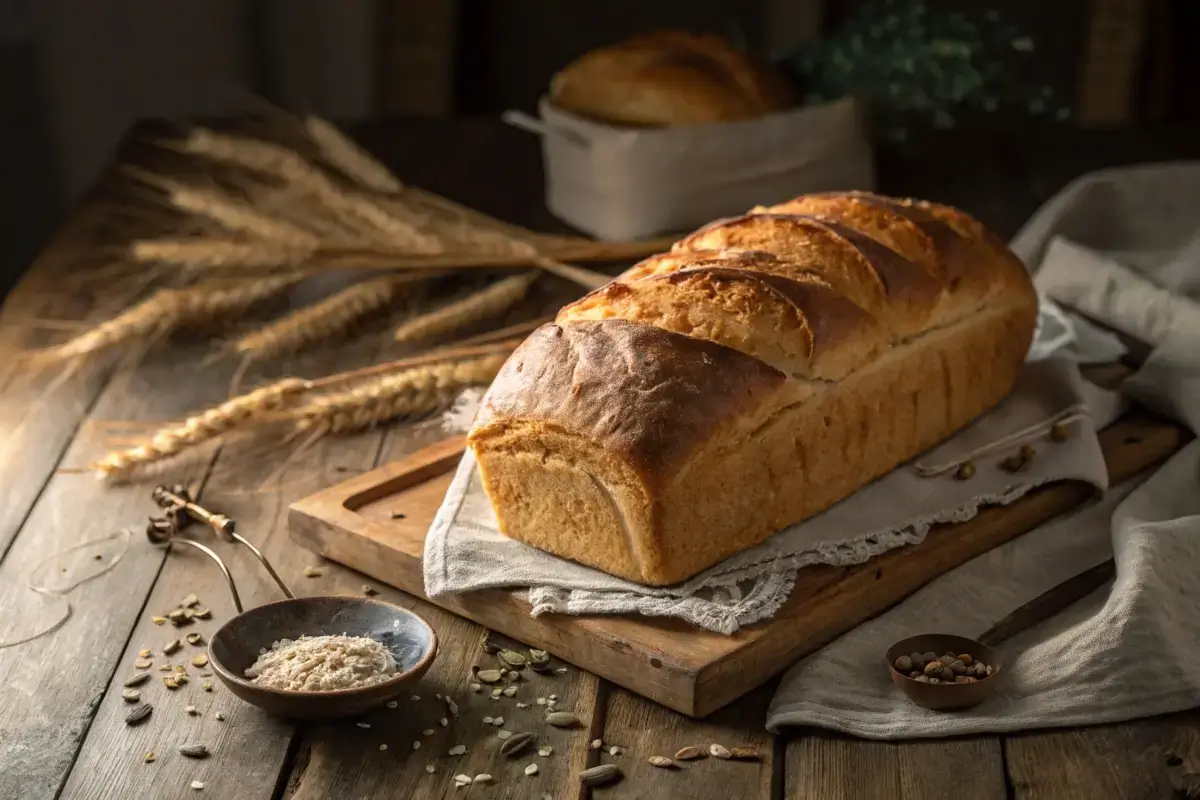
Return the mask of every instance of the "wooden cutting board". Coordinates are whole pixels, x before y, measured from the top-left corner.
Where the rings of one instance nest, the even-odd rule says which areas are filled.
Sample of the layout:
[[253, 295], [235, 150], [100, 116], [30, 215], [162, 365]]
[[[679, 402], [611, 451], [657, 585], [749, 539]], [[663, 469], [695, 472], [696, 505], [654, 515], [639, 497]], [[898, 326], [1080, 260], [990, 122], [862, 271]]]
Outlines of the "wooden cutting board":
[[[882, 612], [938, 576], [1068, 510], [1093, 496], [1090, 486], [1076, 482], [1063, 482], [1041, 487], [1009, 506], [988, 508], [966, 523], [935, 526], [921, 544], [894, 550], [861, 565], [845, 567], [818, 566], [802, 570], [788, 603], [773, 620], [725, 636], [698, 630], [679, 621], [628, 617], [529, 616], [530, 606], [515, 591], [495, 589], [433, 599], [433, 603], [582, 668], [689, 716], [704, 716], [741, 696], [862, 622]], [[463, 451], [464, 439], [456, 436], [302, 500], [291, 507], [289, 521], [293, 540], [321, 555], [419, 597], [424, 597], [421, 561], [425, 537]], [[1099, 434], [1113, 485], [1166, 458], [1191, 438], [1186, 430], [1140, 413], [1128, 416]]]

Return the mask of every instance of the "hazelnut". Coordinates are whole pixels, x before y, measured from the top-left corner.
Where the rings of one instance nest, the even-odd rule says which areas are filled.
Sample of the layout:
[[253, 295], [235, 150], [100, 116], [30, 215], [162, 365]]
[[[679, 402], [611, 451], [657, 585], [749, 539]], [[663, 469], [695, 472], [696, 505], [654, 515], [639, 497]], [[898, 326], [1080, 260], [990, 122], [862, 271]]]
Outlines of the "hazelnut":
[[914, 667], [922, 670], [927, 660], [919, 653], [914, 652], [914, 653], [909, 654], [909, 657]]
[[926, 663], [937, 660], [937, 655], [931, 651], [928, 651], [922, 655], [922, 660]]
[[949, 669], [956, 675], [963, 675], [966, 671], [966, 665], [960, 660], [956, 659], [949, 665]]
[[904, 672], [910, 672], [913, 668], [913, 663], [910, 657], [906, 655], [902, 655], [897, 658], [894, 663], [894, 666], [897, 671]]
[[942, 666], [937, 660], [931, 660], [925, 667], [923, 671], [926, 676], [932, 677], [939, 676], [942, 670]]
[[953, 655], [943, 655], [937, 659], [939, 663], [944, 666], [948, 666], [952, 664], [957, 658]]
[[958, 660], [963, 662], [964, 665], [968, 666], [968, 667], [972, 665], [974, 660], [970, 654], [961, 654], [957, 656]]
[[969, 461], [966, 461], [959, 465], [955, 473], [955, 477], [959, 480], [965, 481], [974, 477], [976, 473], [976, 469], [973, 463]]

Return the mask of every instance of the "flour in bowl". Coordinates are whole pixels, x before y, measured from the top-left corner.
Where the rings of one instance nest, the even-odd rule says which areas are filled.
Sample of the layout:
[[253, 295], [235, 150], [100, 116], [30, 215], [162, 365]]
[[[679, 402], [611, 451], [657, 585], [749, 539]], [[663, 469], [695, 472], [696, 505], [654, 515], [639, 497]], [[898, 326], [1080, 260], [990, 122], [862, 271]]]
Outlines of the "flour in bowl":
[[262, 650], [258, 659], [243, 673], [255, 683], [268, 688], [301, 691], [328, 691], [359, 688], [379, 683], [393, 677], [397, 671], [397, 664], [388, 649], [374, 639], [342, 635], [312, 637], [302, 636], [296, 640], [283, 639], [274, 643], [270, 650]]

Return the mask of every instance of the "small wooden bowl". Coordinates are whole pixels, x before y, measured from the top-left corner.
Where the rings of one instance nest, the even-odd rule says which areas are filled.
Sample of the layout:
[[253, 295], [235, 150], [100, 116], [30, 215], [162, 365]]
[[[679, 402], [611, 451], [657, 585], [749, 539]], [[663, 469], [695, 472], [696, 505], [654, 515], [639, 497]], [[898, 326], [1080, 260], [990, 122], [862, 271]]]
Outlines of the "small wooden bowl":
[[[945, 711], [965, 709], [979, 704], [993, 693], [997, 687], [1003, 668], [1003, 659], [999, 651], [973, 639], [946, 634], [923, 634], [904, 639], [893, 645], [886, 653], [886, 665], [893, 682], [916, 705], [932, 710]], [[933, 652], [940, 656], [949, 651], [959, 654], [965, 654], [992, 667], [992, 675], [972, 683], [946, 683], [934, 684], [919, 682], [895, 669], [894, 664], [898, 657], [915, 653]]]
[[[355, 715], [382, 705], [402, 693], [428, 670], [438, 651], [437, 635], [424, 620], [409, 610], [379, 600], [357, 597], [324, 597], [315, 596], [284, 600], [255, 607], [229, 620], [212, 636], [209, 647], [210, 661], [216, 673], [234, 695], [273, 714], [293, 719], [326, 720]], [[256, 684], [244, 677], [244, 671], [254, 663], [263, 648], [269, 649], [279, 639], [297, 639], [301, 636], [342, 635], [369, 637], [387, 646], [398, 664], [399, 673], [386, 681], [361, 688], [316, 692], [275, 689]]]

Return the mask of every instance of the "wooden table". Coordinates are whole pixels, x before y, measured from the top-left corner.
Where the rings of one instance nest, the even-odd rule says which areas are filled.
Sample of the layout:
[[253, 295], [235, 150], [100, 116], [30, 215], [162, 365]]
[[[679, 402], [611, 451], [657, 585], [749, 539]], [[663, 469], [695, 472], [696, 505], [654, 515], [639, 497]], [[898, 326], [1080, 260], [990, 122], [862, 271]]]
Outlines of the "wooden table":
[[[1200, 786], [1200, 716], [1193, 713], [1085, 729], [906, 743], [863, 742], [808, 729], [773, 738], [762, 729], [771, 685], [703, 721], [691, 721], [576, 669], [531, 682], [528, 696], [552, 693], [589, 723], [586, 731], [551, 733], [552, 752], [533, 779], [520, 772], [531, 756], [512, 763], [494, 754], [498, 741], [479, 717], [504, 713], [512, 730], [536, 719], [537, 707], [521, 711], [467, 690], [482, 628], [384, 587], [383, 597], [416, 609], [438, 629], [444, 649], [412, 700], [370, 716], [370, 729], [346, 723], [298, 727], [266, 716], [218, 688], [209, 695], [193, 684], [184, 696], [155, 696], [156, 710], [148, 725], [126, 728], [120, 686], [140, 648], [159, 647], [173, 632], [153, 625], [149, 617], [194, 592], [213, 608], [216, 619], [198, 626], [209, 633], [232, 609], [218, 574], [196, 553], [163, 554], [139, 534], [150, 504], [145, 487], [107, 489], [86, 476], [56, 473], [56, 468], [78, 466], [105, 449], [94, 424], [99, 419], [169, 419], [218, 399], [227, 388], [228, 366], [201, 367], [198, 349], [172, 345], [140, 363], [98, 361], [55, 385], [25, 385], [0, 361], [0, 615], [0, 627], [32, 616], [39, 597], [23, 589], [30, 571], [52, 552], [127, 527], [135, 534], [114, 570], [70, 592], [73, 614], [60, 629], [31, 643], [0, 650], [0, 798], [279, 798], [582, 797], [574, 774], [596, 756], [587, 743], [595, 737], [622, 748], [627, 778], [596, 797], [797, 798], [1160, 798], [1196, 796]], [[1043, 140], [1021, 135], [948, 136], [908, 161], [884, 160], [882, 188], [960, 203], [1009, 236], [1040, 201], [1084, 169], [1125, 161], [1198, 154], [1200, 136], [1179, 133], [1064, 135]], [[278, 465], [216, 458], [169, 478], [201, 483], [204, 501], [232, 515], [301, 593], [358, 593], [363, 577], [329, 564], [320, 578], [301, 577], [315, 557], [289, 543], [285, 511], [290, 501], [428, 443], [437, 434], [398, 427], [355, 438], [329, 440], [301, 455], [278, 484], [261, 486]], [[435, 122], [411, 120], [371, 124], [359, 133], [405, 179], [506, 218], [548, 229], [561, 229], [543, 209], [536, 142], [493, 121]], [[0, 321], [0, 347], [31, 344], [28, 320], [108, 314], [103, 294], [73, 290], [68, 273], [105, 258], [91, 251], [113, 208], [102, 187], [76, 213], [5, 305]], [[710, 742], [759, 747], [761, 763], [700, 762], [670, 773], [645, 764], [646, 756]], [[276, 598], [275, 588], [250, 559], [228, 553], [248, 605]], [[285, 367], [303, 375], [327, 371], [339, 357], [326, 354], [296, 359]], [[214, 751], [206, 761], [188, 761], [175, 752], [186, 741], [202, 741]], [[493, 774], [493, 784], [454, 789], [453, 774]], [[436, 695], [455, 697], [462, 716], [441, 727], [445, 706]], [[455, 743], [470, 748], [461, 759], [445, 755]], [[183, 713], [187, 703], [198, 705], [199, 717]], [[154, 763], [142, 763], [148, 749], [159, 755]]]

